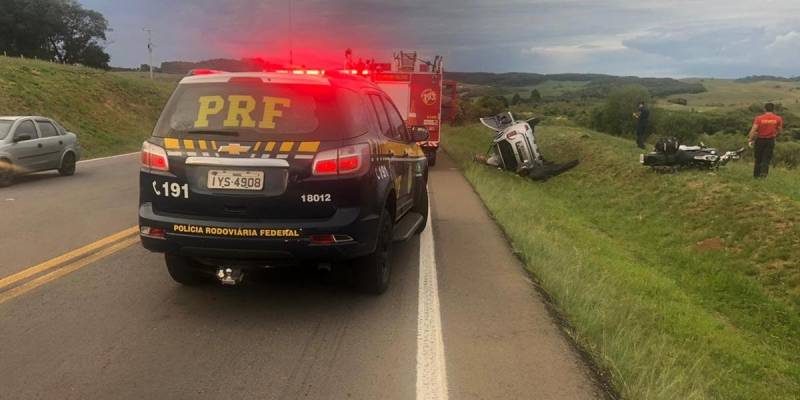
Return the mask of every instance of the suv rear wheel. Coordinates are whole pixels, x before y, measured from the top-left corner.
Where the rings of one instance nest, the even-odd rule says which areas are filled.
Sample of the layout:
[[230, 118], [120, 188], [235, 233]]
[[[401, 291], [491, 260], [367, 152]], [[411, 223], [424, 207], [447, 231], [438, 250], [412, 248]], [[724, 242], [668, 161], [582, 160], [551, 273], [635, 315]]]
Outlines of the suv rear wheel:
[[419, 234], [423, 232], [428, 222], [429, 216], [429, 198], [426, 184], [423, 181], [419, 186], [418, 184], [419, 189], [415, 195], [414, 204], [412, 211], [420, 214], [423, 218], [422, 222], [418, 228], [417, 227], [416, 233]]
[[393, 224], [391, 215], [388, 211], [384, 209], [381, 216], [376, 249], [374, 253], [357, 260], [355, 267], [356, 280], [359, 289], [363, 292], [375, 295], [379, 295], [383, 293], [387, 290], [391, 276], [390, 251], [392, 242]]
[[181, 256], [175, 254], [167, 253], [165, 256], [165, 260], [168, 271], [173, 280], [181, 284], [189, 286], [196, 286], [204, 283], [205, 279], [201, 272], [194, 268], [196, 263], [191, 259], [187, 257]]

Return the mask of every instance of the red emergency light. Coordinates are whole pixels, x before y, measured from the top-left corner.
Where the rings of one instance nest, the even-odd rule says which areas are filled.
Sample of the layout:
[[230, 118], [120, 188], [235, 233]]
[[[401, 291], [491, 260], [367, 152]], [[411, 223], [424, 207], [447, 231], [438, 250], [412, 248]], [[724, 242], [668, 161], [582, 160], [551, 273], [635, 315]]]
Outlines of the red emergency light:
[[273, 72], [279, 73], [299, 75], [304, 75], [321, 76], [325, 75], [325, 70], [319, 69], [296, 69], [292, 70], [276, 70]]
[[356, 69], [343, 69], [345, 70], [340, 70], [340, 73], [352, 75], [368, 75], [370, 74], [370, 70], [366, 69], [360, 71]]

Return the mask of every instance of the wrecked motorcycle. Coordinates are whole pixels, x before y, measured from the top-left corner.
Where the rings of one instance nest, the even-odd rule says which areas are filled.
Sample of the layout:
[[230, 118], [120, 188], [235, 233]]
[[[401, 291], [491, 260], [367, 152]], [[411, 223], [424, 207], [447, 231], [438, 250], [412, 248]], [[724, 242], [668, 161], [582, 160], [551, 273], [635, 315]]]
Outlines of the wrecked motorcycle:
[[545, 180], [562, 173], [578, 165], [578, 160], [574, 160], [564, 163], [554, 163], [546, 160], [541, 156], [534, 131], [535, 126], [540, 122], [540, 118], [533, 118], [526, 120], [515, 120], [511, 112], [506, 112], [492, 116], [480, 118], [480, 122], [485, 126], [493, 130], [495, 134], [491, 145], [485, 156], [475, 156], [476, 161], [492, 166], [515, 172], [520, 175], [529, 177], [535, 180]]
[[640, 154], [640, 164], [651, 167], [656, 170], [663, 171], [672, 171], [682, 168], [694, 168], [715, 170], [733, 160], [739, 160], [745, 149], [743, 148], [733, 151], [723, 152], [715, 148], [707, 146], [702, 142], [698, 145], [694, 146], [681, 145], [676, 138], [662, 138], [656, 143], [654, 151], [647, 154]]

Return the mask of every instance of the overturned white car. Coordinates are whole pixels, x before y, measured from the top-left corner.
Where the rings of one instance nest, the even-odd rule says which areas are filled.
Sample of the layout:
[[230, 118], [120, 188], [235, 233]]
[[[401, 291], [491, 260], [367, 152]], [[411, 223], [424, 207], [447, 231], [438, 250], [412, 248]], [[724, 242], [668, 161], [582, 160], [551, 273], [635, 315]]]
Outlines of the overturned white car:
[[578, 160], [574, 160], [564, 163], [557, 164], [546, 160], [541, 156], [534, 132], [534, 128], [540, 120], [536, 118], [525, 120], [515, 120], [511, 112], [506, 112], [488, 117], [480, 118], [481, 123], [495, 132], [492, 144], [485, 155], [476, 155], [475, 160], [488, 165], [515, 172], [523, 176], [529, 177], [535, 180], [544, 180], [564, 172], [578, 165]]

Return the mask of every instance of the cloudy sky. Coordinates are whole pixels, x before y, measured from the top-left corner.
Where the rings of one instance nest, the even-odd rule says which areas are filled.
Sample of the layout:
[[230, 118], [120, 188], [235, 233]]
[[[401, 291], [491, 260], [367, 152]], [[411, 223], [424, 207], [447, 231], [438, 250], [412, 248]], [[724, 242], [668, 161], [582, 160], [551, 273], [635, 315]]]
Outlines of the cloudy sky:
[[196, 60], [219, 57], [236, 58], [258, 56], [277, 62], [288, 62], [288, 48], [293, 47], [296, 64], [341, 64], [344, 48], [351, 47], [356, 55], [381, 59], [389, 57], [394, 49], [416, 49], [426, 54], [444, 54], [447, 69], [460, 71], [521, 72], [559, 73], [564, 72], [588, 72], [624, 75], [691, 77], [738, 77], [756, 74], [800, 76], [800, 0], [703, 0], [677, 0], [673, 1], [621, 0], [496, 1], [480, 0], [292, 0], [292, 21], [289, 25], [290, 0], [128, 0], [80, 0], [84, 6], [103, 12], [112, 26], [108, 46], [114, 66], [136, 66], [147, 62], [146, 39], [142, 26], [153, 28], [156, 62], [171, 60]]

